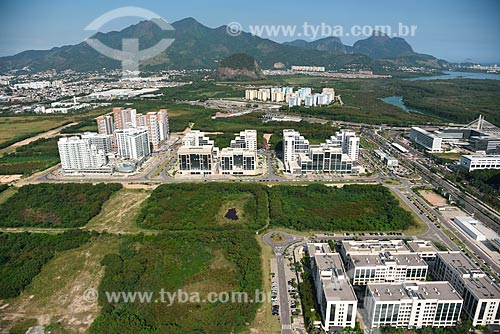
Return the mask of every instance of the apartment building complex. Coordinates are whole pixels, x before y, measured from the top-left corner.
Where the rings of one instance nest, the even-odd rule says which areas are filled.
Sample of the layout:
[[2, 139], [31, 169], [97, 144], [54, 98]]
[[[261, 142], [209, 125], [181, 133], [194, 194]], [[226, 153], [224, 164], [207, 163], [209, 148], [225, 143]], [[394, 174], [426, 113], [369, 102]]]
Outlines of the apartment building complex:
[[316, 295], [320, 306], [321, 324], [323, 330], [328, 331], [338, 330], [347, 327], [355, 328], [357, 308], [357, 298], [351, 285], [347, 277], [339, 254], [333, 253], [328, 244], [322, 243], [311, 243], [307, 245], [308, 249], [308, 253], [311, 259], [311, 267], [316, 289]]
[[77, 136], [71, 137], [63, 137], [58, 140], [58, 149], [61, 162], [62, 168], [65, 173], [95, 173], [112, 172], [112, 168], [107, 165], [108, 160], [104, 149], [100, 148], [92, 142], [90, 138], [84, 138]]
[[477, 266], [473, 263], [461, 252], [438, 252], [436, 262], [432, 274], [436, 279], [449, 281], [460, 294], [463, 297], [464, 303], [463, 307], [465, 312], [471, 320], [473, 326], [500, 325], [500, 287]]
[[428, 326], [435, 327], [446, 327], [455, 326], [460, 317], [463, 301], [461, 297], [455, 289], [447, 282], [415, 282], [409, 283], [403, 282], [401, 283], [372, 283], [368, 284], [364, 301], [364, 305], [367, 315], [365, 322], [368, 328], [372, 329], [386, 326], [400, 328], [420, 328]]
[[283, 132], [283, 161], [286, 172], [293, 174], [322, 173], [322, 172], [331, 173], [351, 174], [353, 170], [353, 166], [359, 155], [359, 137], [356, 137], [353, 132], [347, 131], [340, 131], [325, 142], [319, 145], [310, 145], [309, 141], [302, 136], [299, 132], [291, 129], [285, 129]]

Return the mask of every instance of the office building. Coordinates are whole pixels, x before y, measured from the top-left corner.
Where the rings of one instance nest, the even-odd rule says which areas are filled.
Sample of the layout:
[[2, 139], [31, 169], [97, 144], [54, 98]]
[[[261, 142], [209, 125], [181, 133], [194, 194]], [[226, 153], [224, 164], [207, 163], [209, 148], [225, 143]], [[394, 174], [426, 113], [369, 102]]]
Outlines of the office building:
[[220, 170], [221, 174], [226, 175], [255, 175], [256, 171], [256, 150], [248, 150], [240, 148], [223, 148], [220, 152]]
[[354, 328], [356, 319], [357, 307], [357, 299], [353, 289], [347, 277], [339, 254], [333, 253], [328, 244], [322, 243], [315, 243], [313, 244], [308, 244], [308, 254], [311, 259], [312, 276], [313, 276], [318, 304], [320, 306], [321, 324], [322, 329], [328, 332], [341, 329], [347, 327]]
[[436, 263], [433, 269], [432, 274], [436, 279], [449, 281], [464, 299], [464, 311], [472, 322], [473, 326], [500, 325], [500, 287], [480, 269], [477, 265], [472, 263], [462, 252], [438, 252], [436, 259]]
[[108, 115], [104, 115], [96, 118], [97, 125], [99, 134], [110, 135], [112, 135], [114, 131], [114, 126], [113, 117]]
[[367, 285], [366, 294], [364, 301], [364, 306], [367, 316], [365, 320], [365, 324], [370, 330], [382, 327], [409, 328], [436, 327], [449, 327], [456, 326], [457, 322], [460, 318], [460, 314], [462, 309], [463, 301], [458, 292], [447, 282], [404, 282], [400, 283], [371, 283]]
[[242, 148], [250, 150], [257, 150], [257, 131], [255, 130], [245, 130], [240, 132], [238, 136], [235, 137], [235, 139], [231, 140], [230, 145], [231, 148]]
[[359, 148], [360, 138], [356, 135], [354, 131], [342, 130], [336, 133], [336, 140], [338, 144], [342, 146], [343, 152], [349, 156], [353, 161], [357, 161], [359, 157]]
[[178, 151], [179, 173], [185, 175], [209, 175], [214, 174], [218, 171], [216, 167], [217, 163], [218, 148], [214, 147], [214, 142], [204, 135], [204, 133], [197, 130], [192, 130], [186, 134], [182, 141], [182, 145]]
[[369, 283], [398, 282], [408, 282], [423, 281], [427, 278], [428, 267], [427, 263], [418, 255], [414, 253], [402, 254], [393, 254], [387, 252], [374, 255], [347, 255], [346, 260], [346, 266], [348, 274], [351, 279], [352, 284], [357, 285], [365, 285]]
[[417, 127], [412, 127], [410, 131], [410, 139], [411, 141], [420, 145], [432, 152], [442, 152], [442, 138], [439, 137], [421, 128]]
[[345, 139], [340, 138], [333, 136], [324, 143], [317, 145], [310, 145], [308, 140], [303, 137], [299, 132], [286, 128], [283, 132], [283, 149], [284, 155], [283, 159], [285, 171], [292, 174], [321, 173], [333, 173], [348, 174], [352, 173], [353, 165], [355, 161], [353, 157], [357, 158], [359, 154], [359, 138], [352, 136], [345, 136]]
[[230, 143], [230, 148], [224, 148], [220, 151], [220, 155], [219, 159], [220, 163], [220, 173], [224, 175], [255, 175], [257, 166], [257, 130], [243, 130]]
[[436, 247], [431, 241], [425, 240], [413, 240], [407, 242], [408, 248], [413, 252], [417, 254], [427, 263], [432, 262], [436, 260], [436, 255], [439, 250]]
[[406, 245], [403, 240], [396, 239], [386, 240], [379, 240], [370, 239], [366, 240], [348, 240], [342, 241], [341, 246], [340, 252], [344, 258], [348, 255], [377, 255], [381, 253], [389, 252], [393, 254], [406, 254], [411, 253], [409, 249]]
[[110, 173], [112, 172], [112, 168], [106, 165], [107, 161], [106, 153], [102, 149], [98, 149], [96, 145], [92, 144], [90, 139], [86, 138], [81, 138], [77, 136], [71, 137], [63, 137], [58, 140], [58, 149], [61, 162], [62, 168], [65, 173], [101, 173], [105, 172]]
[[500, 128], [485, 120], [481, 114], [478, 119], [461, 128], [447, 128], [434, 132], [437, 136], [443, 139], [443, 142], [457, 146], [462, 146], [471, 151], [478, 152], [483, 152], [487, 154], [498, 154], [498, 148], [500, 148]]
[[142, 162], [148, 158], [151, 154], [148, 131], [147, 127], [140, 127], [138, 128], [130, 128], [118, 130], [115, 131], [116, 141], [117, 142], [118, 154], [121, 158], [131, 160], [138, 162]]
[[500, 169], [500, 155], [462, 155], [460, 161], [460, 166], [464, 168], [470, 172], [475, 170], [490, 169]]

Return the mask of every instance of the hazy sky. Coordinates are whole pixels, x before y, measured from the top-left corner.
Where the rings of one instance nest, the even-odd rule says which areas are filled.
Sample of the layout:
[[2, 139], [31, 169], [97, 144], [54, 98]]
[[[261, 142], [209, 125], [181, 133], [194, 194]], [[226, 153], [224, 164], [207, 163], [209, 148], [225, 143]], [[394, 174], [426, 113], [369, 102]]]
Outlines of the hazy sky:
[[[301, 30], [304, 22], [313, 25], [343, 26], [346, 32], [354, 25], [388, 25], [397, 28], [399, 23], [418, 26], [415, 36], [405, 38], [417, 52], [431, 54], [437, 57], [451, 61], [462, 61], [469, 58], [477, 62], [500, 62], [500, 0], [359, 0], [274, 1], [264, 0], [238, 1], [208, 0], [185, 0], [181, 1], [159, 0], [128, 1], [110, 0], [83, 0], [77, 1], [65, 0], [0, 0], [0, 56], [10, 55], [29, 49], [49, 49], [55, 46], [79, 43], [92, 33], [83, 30], [91, 21], [110, 10], [125, 6], [138, 6], [155, 12], [170, 23], [186, 17], [193, 17], [209, 27], [216, 27], [238, 21], [247, 32], [250, 25], [268, 24], [279, 25], [297, 25]], [[112, 24], [106, 25], [101, 31], [116, 30], [142, 20], [138, 18], [118, 19]], [[286, 37], [281, 35], [269, 38], [280, 42], [304, 37]], [[352, 45], [359, 37], [342, 37], [344, 44]]]

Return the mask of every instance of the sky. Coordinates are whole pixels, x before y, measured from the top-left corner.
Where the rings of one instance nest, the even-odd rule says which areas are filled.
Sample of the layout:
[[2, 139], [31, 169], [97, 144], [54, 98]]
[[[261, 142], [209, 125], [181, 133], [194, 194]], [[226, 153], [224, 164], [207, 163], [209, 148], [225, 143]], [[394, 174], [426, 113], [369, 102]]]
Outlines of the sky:
[[[357, 40], [367, 37], [346, 36], [353, 27], [388, 25], [397, 30], [400, 22], [407, 26], [416, 26], [415, 36], [404, 36], [417, 52], [429, 54], [453, 62], [468, 60], [483, 63], [500, 63], [500, 0], [346, 0], [284, 1], [254, 0], [248, 1], [200, 0], [185, 0], [181, 1], [161, 0], [124, 1], [120, 0], [82, 0], [78, 1], [48, 0], [0, 0], [0, 56], [12, 55], [25, 50], [41, 50], [64, 45], [79, 43], [94, 33], [84, 30], [89, 23], [108, 11], [126, 6], [137, 6], [154, 12], [170, 23], [186, 17], [193, 17], [203, 24], [212, 28], [238, 21], [245, 32], [257, 25], [286, 25], [297, 26], [295, 34], [286, 36], [280, 34], [264, 37], [280, 42], [301, 38], [308, 40], [313, 38], [313, 33], [300, 33], [305, 23], [313, 27], [342, 27], [344, 33], [341, 37], [343, 44], [351, 45]], [[139, 22], [142, 18], [121, 18], [104, 25], [99, 31], [119, 30], [131, 24]], [[319, 29], [317, 38], [324, 37]]]

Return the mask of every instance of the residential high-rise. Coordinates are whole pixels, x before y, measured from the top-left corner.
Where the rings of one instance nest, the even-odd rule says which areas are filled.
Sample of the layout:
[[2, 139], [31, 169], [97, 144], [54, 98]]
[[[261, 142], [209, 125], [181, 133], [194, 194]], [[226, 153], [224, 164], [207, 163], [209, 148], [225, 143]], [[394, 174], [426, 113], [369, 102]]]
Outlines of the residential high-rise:
[[82, 139], [84, 139], [89, 140], [91, 144], [96, 146], [98, 150], [102, 150], [105, 154], [110, 153], [113, 147], [113, 135], [99, 134], [91, 132], [86, 132], [82, 135]]
[[124, 129], [137, 127], [137, 113], [136, 109], [128, 108], [129, 109], [124, 109], [117, 107], [119, 108], [113, 108], [113, 115], [115, 123], [115, 129], [118, 130], [122, 130]]
[[166, 110], [161, 110], [158, 112], [148, 112], [145, 117], [145, 126], [148, 128], [151, 145], [153, 150], [158, 150], [163, 143], [168, 139], [169, 132], [168, 115]]
[[77, 136], [71, 137], [63, 137], [58, 140], [58, 146], [59, 154], [63, 171], [67, 173], [83, 173], [106, 172], [112, 172], [111, 168], [106, 166], [107, 162], [106, 154], [103, 149], [98, 149], [96, 145], [92, 144], [90, 139], [86, 138], [81, 138]]
[[114, 129], [113, 117], [108, 115], [104, 115], [96, 118], [98, 130], [99, 135], [100, 134], [109, 135], [113, 135]]
[[149, 140], [148, 129], [145, 127], [140, 127], [138, 128], [131, 128], [119, 130], [115, 132], [118, 150], [118, 154], [123, 158], [138, 161], [143, 161], [151, 155]]

